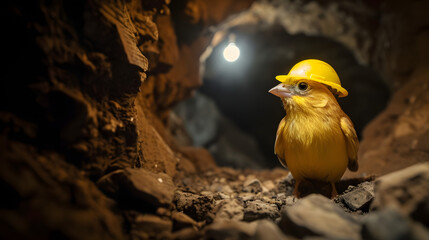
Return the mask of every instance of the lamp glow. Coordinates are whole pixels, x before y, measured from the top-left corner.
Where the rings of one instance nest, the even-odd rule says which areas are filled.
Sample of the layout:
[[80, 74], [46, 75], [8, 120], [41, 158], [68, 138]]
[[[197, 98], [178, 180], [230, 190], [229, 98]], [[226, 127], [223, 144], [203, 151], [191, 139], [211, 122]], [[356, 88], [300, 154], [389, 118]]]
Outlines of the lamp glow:
[[223, 54], [224, 57], [226, 61], [230, 62], [234, 62], [239, 58], [240, 54], [240, 50], [236, 45], [234, 42], [230, 42], [227, 47], [224, 49]]

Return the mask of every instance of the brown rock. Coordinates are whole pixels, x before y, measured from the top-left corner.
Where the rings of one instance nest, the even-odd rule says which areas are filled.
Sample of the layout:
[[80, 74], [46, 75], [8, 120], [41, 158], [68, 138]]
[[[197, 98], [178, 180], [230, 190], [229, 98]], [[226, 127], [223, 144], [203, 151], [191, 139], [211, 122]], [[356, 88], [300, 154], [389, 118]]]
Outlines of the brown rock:
[[173, 228], [175, 231], [180, 229], [192, 227], [190, 228], [196, 228], [197, 224], [192, 218], [182, 212], [173, 212], [171, 217], [173, 221]]
[[156, 213], [158, 216], [171, 217], [172, 214], [170, 210], [166, 208], [162, 207], [158, 207], [160, 208], [157, 208]]
[[169, 176], [174, 177], [177, 171], [176, 167], [179, 159], [175, 155], [168, 141], [161, 134], [160, 130], [156, 128], [155, 123], [156, 120], [151, 121], [151, 115], [145, 112], [145, 106], [144, 99], [138, 98], [136, 105], [137, 114], [136, 118], [136, 126], [138, 130], [138, 147], [140, 150], [143, 158], [142, 167], [143, 168], [156, 172], [161, 171], [167, 173]]
[[198, 231], [194, 228], [192, 228], [188, 227], [190, 228], [185, 228], [177, 231], [175, 232], [171, 235], [172, 239], [179, 240], [189, 240], [202, 239], [202, 233]]
[[171, 179], [168, 175], [161, 173], [156, 174], [143, 169], [124, 168], [110, 173], [102, 177], [97, 183], [100, 188], [107, 194], [116, 197], [118, 200], [127, 202], [142, 201], [155, 206], [169, 206], [173, 200], [175, 187]]
[[168, 16], [161, 16], [157, 18], [156, 23], [159, 26], [160, 44], [162, 47], [160, 52], [158, 61], [159, 61], [157, 66], [158, 70], [170, 69], [179, 59], [179, 50], [178, 50], [176, 34], [175, 35], [172, 19]]
[[214, 200], [213, 196], [209, 195], [200, 195], [179, 191], [177, 191], [174, 196], [174, 201], [178, 210], [183, 212], [197, 221], [201, 221], [205, 220], [210, 212], [214, 207]]
[[81, 170], [77, 169], [74, 165], [67, 163], [61, 155], [51, 153], [42, 155], [35, 148], [22, 143], [6, 141], [2, 135], [0, 139], [1, 152], [0, 171], [0, 180], [3, 197], [1, 202], [2, 208], [2, 214], [0, 214], [0, 239], [42, 239], [48, 236], [56, 237], [60, 236], [67, 239], [125, 239], [121, 225], [122, 218], [111, 210], [113, 201], [105, 196], [94, 183], [83, 175]]
[[155, 215], [145, 214], [143, 215], [141, 214], [136, 216], [132, 225], [133, 225], [131, 232], [136, 233], [136, 232], [141, 234], [142, 233], [146, 234], [150, 236], [157, 236], [158, 239], [160, 237], [158, 236], [166, 235], [166, 234], [171, 232], [172, 230], [172, 222], [168, 220], [160, 218], [160, 217]]
[[285, 233], [302, 238], [306, 236], [321, 236], [329, 238], [360, 239], [360, 227], [359, 222], [350, 215], [346, 214], [340, 207], [336, 205], [330, 200], [320, 195], [312, 194], [298, 201], [294, 206], [285, 208], [281, 213], [281, 219], [279, 223], [279, 226]]

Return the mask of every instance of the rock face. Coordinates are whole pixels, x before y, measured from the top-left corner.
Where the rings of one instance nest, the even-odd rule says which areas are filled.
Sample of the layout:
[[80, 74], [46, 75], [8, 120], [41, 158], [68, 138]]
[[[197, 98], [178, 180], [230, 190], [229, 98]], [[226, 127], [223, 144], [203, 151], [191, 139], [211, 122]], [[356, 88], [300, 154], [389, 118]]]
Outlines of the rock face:
[[[2, 199], [1, 229], [0, 238], [42, 239], [53, 238], [80, 239], [124, 239], [135, 233], [142, 238], [148, 237], [139, 228], [163, 222], [161, 231], [171, 232], [171, 218], [154, 216], [161, 206], [170, 212], [175, 187], [172, 180], [177, 174], [186, 174], [216, 166], [206, 150], [193, 151], [188, 147], [185, 155], [166, 126], [172, 105], [189, 96], [194, 89], [201, 85], [198, 72], [199, 56], [206, 44], [207, 38], [186, 38], [186, 31], [177, 32], [181, 26], [191, 26], [197, 35], [206, 25], [218, 23], [223, 17], [248, 6], [249, 2], [233, 4], [229, 1], [216, 2], [217, 10], [222, 9], [222, 15], [214, 14], [204, 1], [198, 1], [198, 8], [194, 9], [193, 1], [181, 1], [186, 6], [170, 10], [169, 1], [106, 1], [93, 0], [68, 2], [59, 1], [11, 2], [2, 8], [2, 14], [9, 20], [5, 30], [11, 35], [7, 39], [7, 48], [4, 78], [10, 80], [0, 82], [0, 160], [0, 188], [8, 197]], [[147, 215], [123, 220], [129, 208], [137, 209]], [[205, 151], [205, 156], [197, 154]]]
[[[383, 1], [379, 10], [384, 13], [380, 19], [378, 35], [372, 59], [373, 66], [383, 75], [385, 80], [394, 92], [386, 109], [369, 124], [364, 131], [359, 153], [360, 164], [361, 168], [357, 173], [347, 175], [351, 177], [366, 174], [374, 174], [383, 175], [390, 172], [396, 171], [417, 163], [426, 162], [429, 158], [428, 144], [429, 134], [428, 124], [429, 118], [429, 99], [427, 92], [429, 85], [427, 80], [429, 59], [428, 58], [429, 47], [422, 42], [428, 42], [429, 34], [424, 26], [429, 26], [429, 22], [423, 10], [429, 7], [429, 1], [423, 1], [408, 5], [404, 5], [399, 1]], [[401, 16], [408, 13], [414, 16], [405, 20]], [[399, 27], [393, 32], [389, 31], [393, 25]], [[386, 45], [387, 39], [390, 43]]]

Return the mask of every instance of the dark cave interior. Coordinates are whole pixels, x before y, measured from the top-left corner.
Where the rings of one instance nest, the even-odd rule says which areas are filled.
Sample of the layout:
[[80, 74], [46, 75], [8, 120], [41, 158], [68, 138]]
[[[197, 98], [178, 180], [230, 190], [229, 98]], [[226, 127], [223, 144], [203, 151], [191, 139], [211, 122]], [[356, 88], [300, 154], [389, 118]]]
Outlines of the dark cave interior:
[[[238, 61], [231, 64], [225, 61], [221, 53], [227, 44], [227, 40], [219, 43], [205, 62], [203, 84], [199, 91], [214, 100], [216, 104], [224, 115], [229, 119], [242, 131], [253, 137], [257, 143], [264, 158], [259, 164], [265, 167], [273, 167], [278, 166], [277, 159], [273, 158], [273, 142], [278, 123], [284, 115], [284, 111], [279, 101], [266, 93], [272, 86], [276, 85], [275, 75], [286, 72], [296, 63], [305, 59], [320, 59], [330, 63], [341, 77], [342, 85], [351, 92], [349, 97], [337, 99], [345, 111], [353, 120], [359, 137], [366, 124], [385, 108], [388, 100], [389, 92], [388, 86], [374, 70], [359, 64], [352, 52], [342, 45], [327, 38], [302, 35], [290, 35], [277, 25], [270, 28], [264, 27], [260, 30], [255, 26], [245, 26], [240, 30], [236, 28], [232, 34], [236, 35], [236, 43], [244, 52]], [[245, 152], [247, 149], [244, 145], [241, 151]], [[247, 166], [244, 160], [243, 167]], [[218, 163], [223, 161], [219, 158]]]
[[[9, 1], [3, 9], [5, 18], [5, 72], [0, 89], [0, 188], [2, 192], [0, 203], [0, 239], [429, 239], [429, 78], [429, 1], [394, 1], [286, 0], [172, 0], [44, 1]], [[336, 71], [350, 95], [337, 99], [345, 113], [352, 119], [360, 142], [358, 156], [359, 168], [357, 172], [346, 171], [341, 180], [332, 184], [312, 179], [304, 179], [297, 189], [301, 193], [298, 199], [294, 194], [296, 180], [287, 168], [283, 168], [273, 152], [277, 126], [285, 113], [280, 100], [267, 92], [277, 83], [274, 76], [286, 73], [299, 61], [313, 58], [328, 62]], [[240, 50], [240, 57], [234, 62], [225, 61], [223, 51], [232, 41]], [[339, 194], [329, 200], [335, 186]]]

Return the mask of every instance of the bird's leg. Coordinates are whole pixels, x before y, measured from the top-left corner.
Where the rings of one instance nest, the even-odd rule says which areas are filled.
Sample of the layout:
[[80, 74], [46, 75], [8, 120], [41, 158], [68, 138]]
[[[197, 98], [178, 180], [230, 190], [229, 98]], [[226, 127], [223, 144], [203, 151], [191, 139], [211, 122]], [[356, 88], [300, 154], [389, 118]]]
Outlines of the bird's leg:
[[331, 182], [331, 189], [332, 187], [331, 194], [331, 199], [335, 198], [338, 194], [336, 189], [335, 184], [334, 182]]
[[299, 191], [299, 187], [301, 180], [296, 180], [294, 189], [293, 194], [296, 198], [299, 198], [300, 193]]

